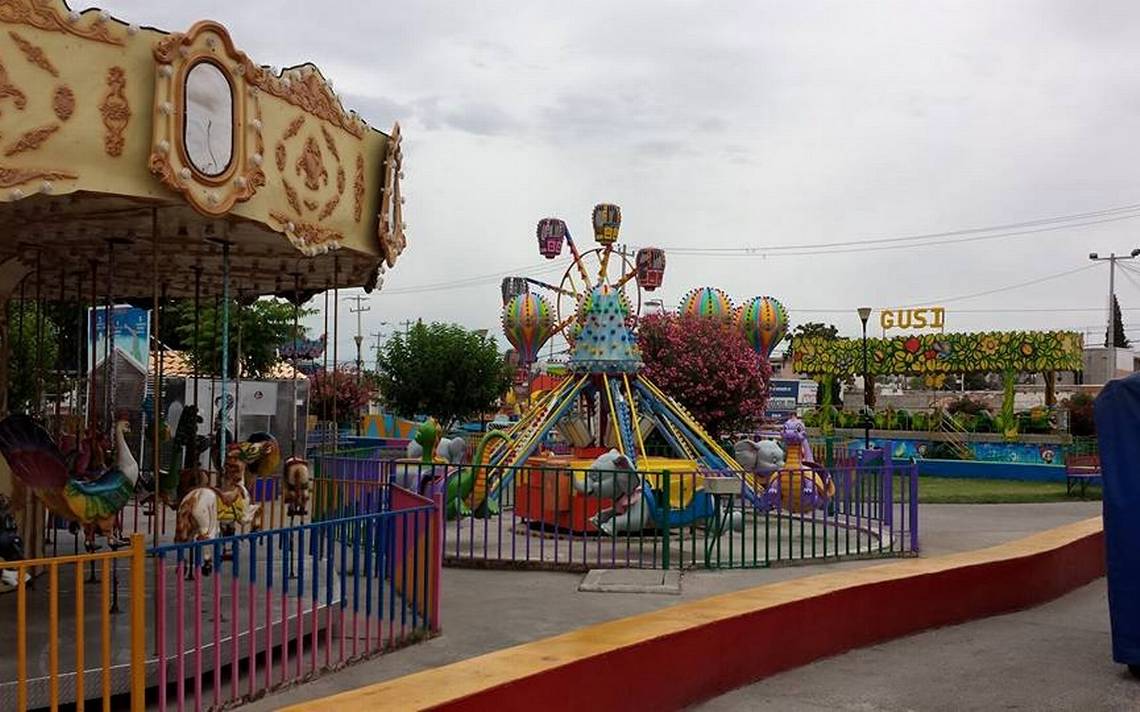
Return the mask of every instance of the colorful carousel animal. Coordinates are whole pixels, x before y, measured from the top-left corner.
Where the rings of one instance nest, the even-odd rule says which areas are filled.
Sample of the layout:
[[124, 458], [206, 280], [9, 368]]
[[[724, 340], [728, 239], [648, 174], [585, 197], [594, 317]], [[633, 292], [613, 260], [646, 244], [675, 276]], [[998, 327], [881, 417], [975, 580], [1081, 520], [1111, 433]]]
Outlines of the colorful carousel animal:
[[310, 470], [306, 460], [296, 457], [291, 457], [285, 461], [283, 483], [283, 501], [287, 508], [286, 513], [290, 517], [307, 515], [312, 483]]
[[792, 416], [784, 424], [781, 435], [785, 445], [785, 461], [783, 467], [771, 475], [763, 499], [768, 506], [782, 509], [791, 513], [804, 513], [823, 508], [835, 493], [835, 486], [829, 474], [814, 461], [805, 425], [799, 418]]
[[133, 495], [139, 475], [138, 464], [126, 443], [125, 436], [131, 429], [124, 413], [116, 420], [114, 444], [115, 463], [91, 479], [81, 479], [71, 474], [63, 455], [49, 434], [27, 415], [17, 414], [0, 421], [0, 452], [8, 463], [14, 476], [31, 489], [51, 512], [75, 523], [84, 529], [87, 550], [96, 550], [95, 538], [100, 535], [105, 536], [112, 547], [123, 545], [125, 541], [116, 535], [116, 517]]
[[[218, 487], [200, 486], [190, 491], [179, 504], [176, 520], [175, 542], [206, 541], [235, 533], [239, 530], [256, 530], [260, 528], [261, 505], [251, 503], [251, 497], [245, 483], [245, 477], [249, 467], [249, 460], [257, 452], [268, 449], [267, 445], [251, 446], [247, 442], [231, 445], [225, 462], [222, 480]], [[213, 567], [211, 548], [207, 547], [202, 550], [202, 575], [209, 575]]]

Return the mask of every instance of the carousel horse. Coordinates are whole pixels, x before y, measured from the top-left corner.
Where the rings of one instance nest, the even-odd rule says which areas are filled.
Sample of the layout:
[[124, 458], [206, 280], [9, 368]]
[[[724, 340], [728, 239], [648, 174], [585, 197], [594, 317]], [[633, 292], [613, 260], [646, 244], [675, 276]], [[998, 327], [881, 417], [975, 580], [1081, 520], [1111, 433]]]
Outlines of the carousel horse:
[[[261, 528], [256, 522], [260, 519], [261, 504], [251, 504], [251, 497], [245, 485], [246, 463], [241, 455], [240, 445], [234, 444], [226, 458], [223, 480], [219, 487], [201, 486], [190, 491], [180, 503], [176, 514], [175, 542], [206, 541], [235, 533], [238, 528], [252, 530]], [[213, 567], [211, 547], [203, 547], [202, 552], [202, 575], [209, 575]]]
[[50, 435], [27, 415], [17, 414], [0, 421], [0, 451], [11, 468], [13, 475], [34, 492], [54, 514], [76, 523], [84, 530], [88, 551], [96, 550], [95, 536], [104, 535], [113, 548], [126, 543], [115, 533], [117, 516], [133, 495], [139, 476], [139, 466], [126, 443], [125, 436], [131, 429], [125, 414], [120, 414], [115, 425], [115, 464], [91, 478], [81, 479], [71, 474], [64, 457]]

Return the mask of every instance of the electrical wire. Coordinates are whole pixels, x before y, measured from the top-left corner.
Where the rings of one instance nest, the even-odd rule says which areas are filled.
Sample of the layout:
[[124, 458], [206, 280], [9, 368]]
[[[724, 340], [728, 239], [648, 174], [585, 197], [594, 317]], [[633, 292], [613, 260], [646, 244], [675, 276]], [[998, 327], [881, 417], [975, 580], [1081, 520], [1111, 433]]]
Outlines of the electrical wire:
[[[917, 247], [1010, 237], [1136, 218], [1140, 216], [1140, 203], [1072, 214], [990, 226], [884, 238], [857, 239], [824, 243], [804, 243], [784, 245], [728, 247], [723, 248], [680, 246], [662, 248], [677, 254], [714, 255], [735, 256], [739, 255], [764, 256], [776, 252], [784, 254], [805, 254], [785, 251], [823, 251], [839, 254], [855, 251], [869, 251], [887, 249], [866, 247], [872, 245], [895, 245], [891, 249], [899, 247], [899, 243], [921, 242]], [[849, 250], [831, 250], [830, 248], [853, 246], [867, 249]], [[973, 236], [958, 240], [938, 240], [959, 236]], [[1025, 230], [1018, 228], [1039, 228]]]

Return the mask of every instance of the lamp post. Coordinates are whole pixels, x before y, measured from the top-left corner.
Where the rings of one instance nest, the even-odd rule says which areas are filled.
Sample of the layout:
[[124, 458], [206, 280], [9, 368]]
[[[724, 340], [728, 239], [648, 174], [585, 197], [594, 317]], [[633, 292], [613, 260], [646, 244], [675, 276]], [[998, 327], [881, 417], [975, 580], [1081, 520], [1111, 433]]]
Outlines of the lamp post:
[[1101, 257], [1095, 252], [1089, 254], [1089, 259], [1093, 261], [1109, 261], [1109, 267], [1108, 324], [1106, 338], [1106, 347], [1108, 358], [1108, 367], [1105, 382], [1112, 380], [1116, 375], [1115, 341], [1114, 278], [1116, 261], [1133, 259], [1140, 256], [1140, 248], [1135, 248], [1126, 256], [1119, 256], [1112, 252], [1108, 257]]
[[871, 413], [872, 395], [871, 390], [874, 386], [869, 383], [867, 328], [867, 323], [872, 310], [870, 307], [861, 307], [857, 309], [862, 326], [863, 378], [864, 400], [864, 430], [865, 450], [869, 450], [869, 434], [871, 419]]

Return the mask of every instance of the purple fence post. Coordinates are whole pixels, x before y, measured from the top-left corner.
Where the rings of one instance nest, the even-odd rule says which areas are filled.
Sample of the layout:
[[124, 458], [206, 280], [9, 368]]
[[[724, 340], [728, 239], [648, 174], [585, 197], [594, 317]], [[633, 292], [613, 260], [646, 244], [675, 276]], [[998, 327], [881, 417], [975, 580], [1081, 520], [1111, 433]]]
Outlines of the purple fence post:
[[910, 538], [911, 550], [914, 554], [919, 552], [918, 511], [918, 467], [917, 462], [912, 462], [909, 473], [910, 485]]
[[[883, 501], [881, 505], [882, 517], [885, 525], [890, 529], [893, 525], [893, 441], [886, 441], [884, 444], [883, 455], [883, 474], [884, 484]], [[892, 544], [894, 539], [892, 531]]]

